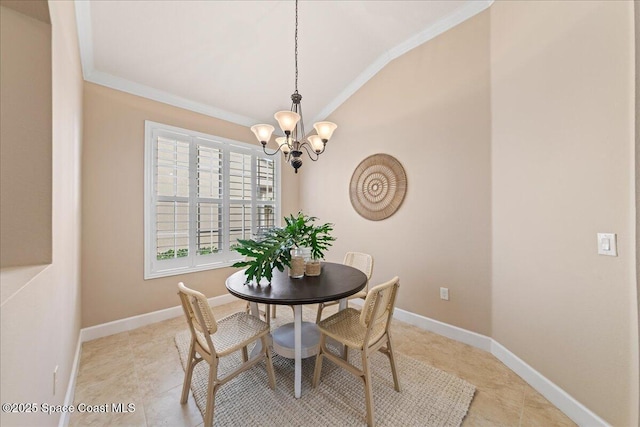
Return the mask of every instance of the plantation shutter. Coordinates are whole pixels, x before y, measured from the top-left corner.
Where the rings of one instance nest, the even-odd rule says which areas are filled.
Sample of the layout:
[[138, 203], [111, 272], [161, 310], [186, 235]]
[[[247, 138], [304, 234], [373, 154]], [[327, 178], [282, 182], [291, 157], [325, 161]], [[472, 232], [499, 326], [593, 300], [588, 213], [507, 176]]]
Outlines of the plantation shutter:
[[224, 237], [223, 168], [224, 155], [222, 149], [213, 141], [207, 141], [198, 139], [196, 143], [197, 156], [196, 197], [195, 240], [194, 244], [196, 257], [200, 258], [196, 263], [210, 262], [216, 259], [215, 255], [225, 250]]
[[157, 143], [154, 151], [155, 175], [153, 193], [153, 199], [155, 214], [154, 228], [155, 234], [155, 250], [153, 264], [162, 269], [174, 269], [188, 266], [188, 261], [190, 238], [190, 208], [189, 204], [190, 168], [189, 152], [190, 148], [190, 139], [184, 135], [158, 131], [155, 137]]
[[275, 226], [279, 217], [278, 158], [267, 157], [259, 147], [147, 121], [145, 125], [145, 279], [226, 266], [242, 258], [234, 249], [239, 239], [257, 238], [264, 229]]
[[231, 152], [229, 166], [229, 244], [232, 249], [237, 243], [238, 239], [249, 239], [253, 236], [252, 223], [252, 202], [254, 198], [253, 178], [254, 174], [252, 167], [252, 155], [249, 153], [235, 152]]
[[271, 158], [266, 158], [256, 157], [256, 170], [257, 186], [256, 209], [256, 235], [261, 235], [263, 231], [276, 225], [276, 200], [277, 196], [276, 187], [276, 180], [275, 161]]

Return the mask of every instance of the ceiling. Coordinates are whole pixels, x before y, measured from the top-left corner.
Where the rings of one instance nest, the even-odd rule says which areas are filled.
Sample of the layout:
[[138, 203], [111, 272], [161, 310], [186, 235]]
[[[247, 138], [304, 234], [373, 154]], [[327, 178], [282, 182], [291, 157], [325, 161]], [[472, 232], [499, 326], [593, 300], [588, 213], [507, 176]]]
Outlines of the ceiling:
[[[84, 1], [76, 0], [76, 8], [83, 72], [86, 80], [247, 126], [259, 123], [275, 123], [272, 113], [291, 107], [290, 95], [294, 92], [294, 39], [295, 5], [294, 1]], [[303, 96], [302, 107], [308, 130], [313, 122], [324, 119], [390, 61], [487, 8], [492, 1], [396, 1], [300, 1], [299, 6], [299, 93]]]

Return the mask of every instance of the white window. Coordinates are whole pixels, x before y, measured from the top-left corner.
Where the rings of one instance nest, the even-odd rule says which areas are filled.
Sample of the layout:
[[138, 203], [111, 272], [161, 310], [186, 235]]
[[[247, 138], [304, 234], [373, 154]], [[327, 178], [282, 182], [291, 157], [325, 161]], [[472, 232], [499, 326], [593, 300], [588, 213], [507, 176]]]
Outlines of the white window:
[[145, 121], [145, 279], [160, 277], [227, 266], [243, 258], [234, 249], [238, 239], [256, 238], [264, 229], [274, 226], [280, 217], [279, 179], [280, 157], [270, 157], [264, 154], [261, 147], [152, 122]]

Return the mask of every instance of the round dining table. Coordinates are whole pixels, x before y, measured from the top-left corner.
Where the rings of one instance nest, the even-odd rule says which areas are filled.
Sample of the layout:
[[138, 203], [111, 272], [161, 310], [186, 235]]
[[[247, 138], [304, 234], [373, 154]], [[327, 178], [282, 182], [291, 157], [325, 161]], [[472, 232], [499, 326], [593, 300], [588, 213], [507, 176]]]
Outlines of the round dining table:
[[259, 317], [258, 303], [293, 306], [294, 322], [279, 327], [272, 332], [274, 350], [282, 356], [295, 359], [294, 394], [297, 399], [301, 396], [302, 359], [316, 354], [319, 337], [319, 332], [314, 322], [302, 322], [302, 305], [339, 300], [339, 310], [345, 309], [347, 305], [347, 298], [363, 289], [367, 283], [367, 277], [363, 272], [353, 267], [337, 263], [323, 262], [320, 276], [304, 276], [300, 278], [290, 278], [287, 269], [282, 272], [274, 270], [271, 283], [262, 283], [258, 285], [254, 283], [246, 283], [246, 276], [244, 270], [236, 272], [227, 278], [226, 287], [232, 295], [250, 302], [252, 314]]

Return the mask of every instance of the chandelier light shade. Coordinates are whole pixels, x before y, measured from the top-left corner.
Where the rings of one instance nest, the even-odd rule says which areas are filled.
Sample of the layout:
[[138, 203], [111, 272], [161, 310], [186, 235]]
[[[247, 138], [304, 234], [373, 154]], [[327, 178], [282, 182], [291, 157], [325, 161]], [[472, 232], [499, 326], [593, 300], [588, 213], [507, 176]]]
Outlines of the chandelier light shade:
[[327, 142], [331, 137], [337, 126], [335, 123], [324, 121], [326, 122], [319, 122], [314, 124], [314, 128], [322, 140], [323, 142]]
[[322, 138], [318, 135], [312, 135], [307, 138], [310, 143], [312, 148], [316, 153], [320, 153], [323, 149], [324, 144]]
[[276, 129], [272, 126], [267, 124], [261, 124], [259, 125], [255, 125], [251, 127], [251, 129], [257, 138], [260, 142], [269, 141], [273, 132]]
[[291, 134], [302, 117], [294, 111], [278, 111], [274, 116], [283, 132], [287, 135]]
[[274, 117], [285, 136], [275, 138], [278, 148], [274, 153], [267, 152], [266, 147], [274, 131], [274, 127], [268, 124], [260, 124], [252, 126], [251, 129], [263, 147], [263, 151], [269, 155], [275, 155], [281, 151], [286, 161], [290, 163], [296, 174], [303, 163], [301, 158], [304, 150], [312, 161], [317, 161], [319, 157], [325, 150], [326, 145], [338, 125], [327, 121], [314, 123], [315, 135], [306, 136], [303, 123], [301, 101], [302, 97], [298, 92], [298, 0], [295, 1], [295, 90], [291, 97], [292, 103], [290, 111], [286, 110], [275, 113]]

